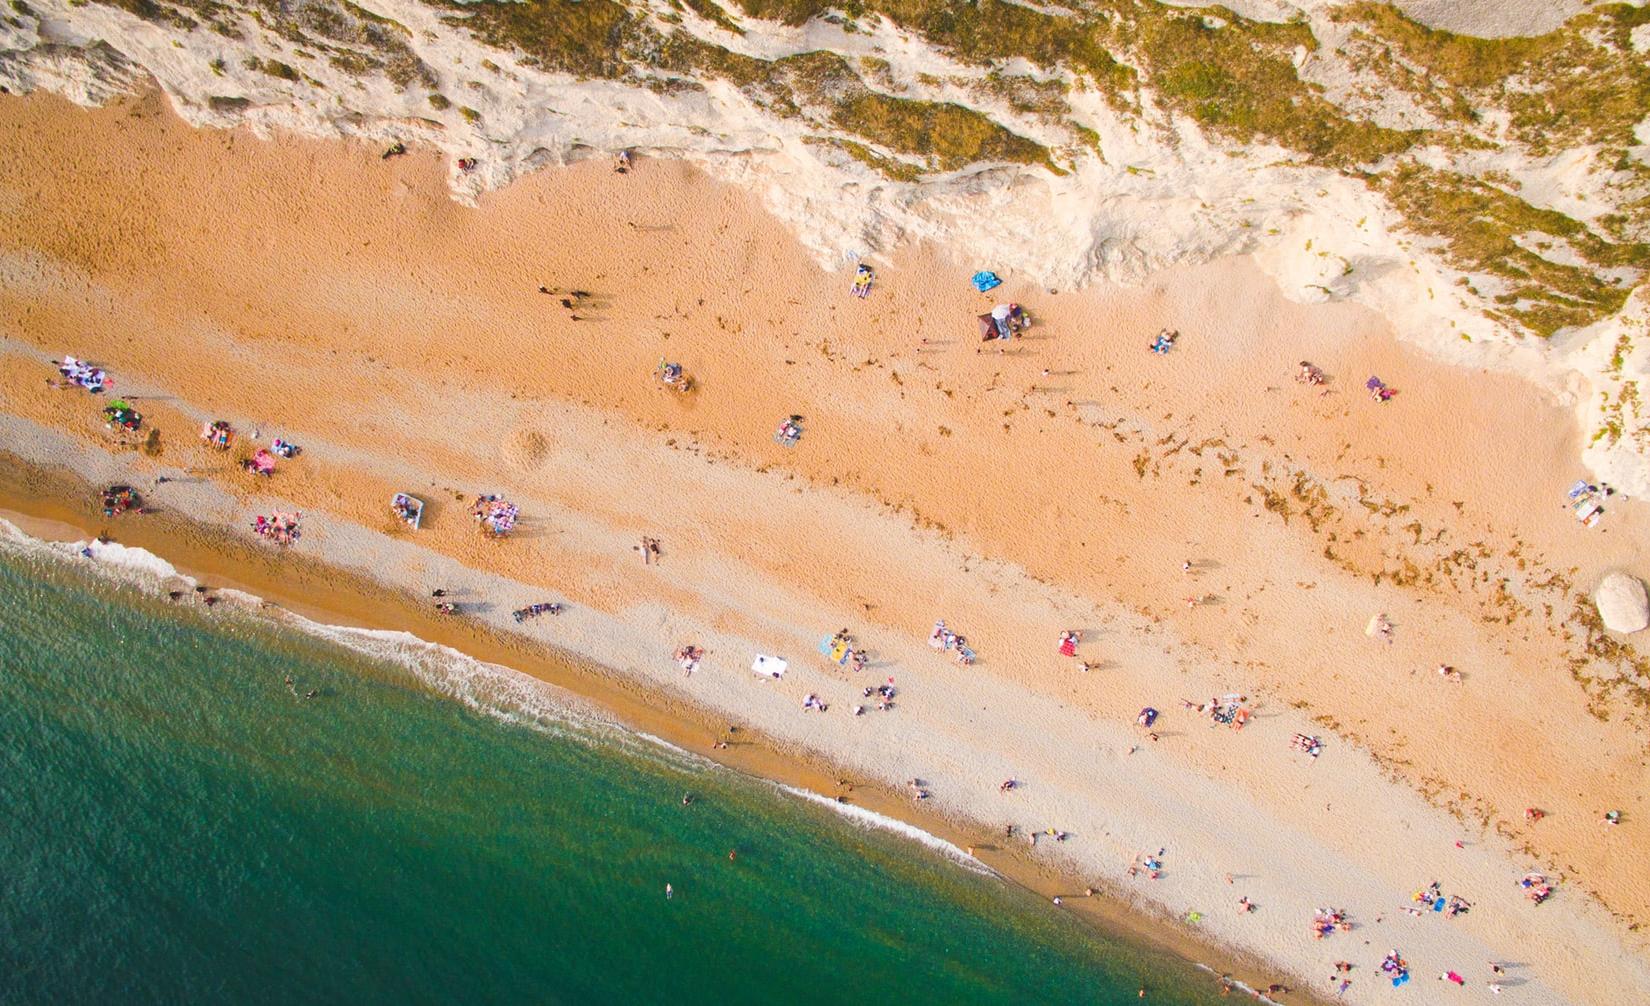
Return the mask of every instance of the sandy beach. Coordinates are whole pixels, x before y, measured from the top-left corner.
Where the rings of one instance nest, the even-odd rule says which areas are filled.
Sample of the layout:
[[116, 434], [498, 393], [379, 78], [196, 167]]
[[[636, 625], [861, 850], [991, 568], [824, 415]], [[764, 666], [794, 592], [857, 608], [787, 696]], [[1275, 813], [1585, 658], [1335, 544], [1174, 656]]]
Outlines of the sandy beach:
[[[849, 274], [825, 272], [752, 197], [670, 161], [644, 160], [626, 176], [597, 161], [529, 176], [467, 208], [448, 199], [441, 161], [418, 149], [388, 162], [367, 145], [189, 130], [157, 95], [89, 111], [40, 95], [0, 100], [0, 448], [27, 463], [140, 486], [155, 506], [246, 538], [232, 564], [249, 584], [334, 568], [423, 606], [434, 587], [451, 590], [467, 629], [577, 658], [635, 706], [678, 721], [741, 723], [781, 756], [881, 784], [886, 801], [921, 779], [921, 808], [988, 864], [1031, 863], [1055, 883], [1089, 884], [1272, 970], [1271, 980], [1330, 997], [1335, 961], [1355, 962], [1344, 1002], [1375, 1002], [1388, 990], [1374, 966], [1398, 947], [1423, 985], [1458, 970], [1476, 997], [1498, 980], [1509, 1003], [1622, 1002], [1650, 996], [1642, 923], [1650, 911], [1650, 869], [1635, 852], [1646, 818], [1645, 671], [1632, 642], [1602, 630], [1586, 596], [1608, 570], [1645, 571], [1643, 505], [1616, 496], [1598, 527], [1582, 528], [1560, 504], [1581, 470], [1574, 414], [1512, 377], [1448, 367], [1397, 341], [1380, 316], [1351, 304], [1295, 305], [1244, 258], [1157, 274], [1142, 286], [1049, 291], [1007, 273], [1006, 293], [1036, 319], [1026, 339], [981, 344], [973, 317], [991, 306], [966, 281], [981, 266], [917, 245], [880, 262], [870, 298], [849, 296]], [[47, 385], [62, 353], [94, 358], [161, 436], [148, 451], [117, 442], [97, 415], [105, 400]], [[483, 491], [518, 502], [522, 526], [504, 542], [484, 538], [466, 511]], [[271, 509], [302, 509], [305, 537], [282, 556], [244, 529]], [[1412, 894], [1435, 880], [1474, 906], [1458, 918], [1408, 915]], [[305, 447], [266, 481], [235, 463], [274, 435]], [[842, 626], [871, 650], [859, 675], [819, 656], [817, 642]], [[926, 644], [937, 618], [968, 637], [980, 660], [961, 668]], [[1236, 732], [1185, 706], [1240, 693], [1255, 719]], [[396, 490], [429, 501], [416, 534], [388, 512]], [[1313, 940], [1314, 908], [1345, 908], [1356, 928]], [[195, 431], [217, 418], [239, 431], [229, 454], [208, 450]], [[894, 708], [853, 716], [864, 688], [894, 679]], [[697, 387], [678, 396], [652, 377], [661, 359], [681, 363]], [[565, 614], [515, 626], [510, 610], [543, 599], [566, 603]], [[1554, 898], [1532, 906], [1517, 884], [1532, 869], [1557, 881]], [[758, 652], [790, 661], [783, 681], [763, 681], [748, 669]], [[708, 651], [698, 672], [685, 676], [670, 653], [690, 641]], [[1162, 879], [1129, 874], [1139, 855], [1162, 849]], [[792, 414], [805, 432], [793, 449], [770, 436]], [[1330, 375], [1322, 388], [1292, 380], [1302, 359]], [[1323, 739], [1316, 760], [1289, 748], [1296, 732]], [[1362, 388], [1374, 374], [1399, 392], [1379, 405]], [[1062, 630], [1084, 632], [1076, 659], [1055, 651]], [[1396, 627], [1390, 644], [1364, 633], [1379, 612]], [[1146, 349], [1163, 327], [1181, 333], [1170, 354]], [[1161, 711], [1152, 739], [1134, 720], [1147, 705]], [[653, 564], [633, 548], [643, 534], [662, 542]], [[126, 516], [107, 528], [120, 541], [145, 519]], [[375, 625], [390, 609], [370, 604], [354, 616]]]

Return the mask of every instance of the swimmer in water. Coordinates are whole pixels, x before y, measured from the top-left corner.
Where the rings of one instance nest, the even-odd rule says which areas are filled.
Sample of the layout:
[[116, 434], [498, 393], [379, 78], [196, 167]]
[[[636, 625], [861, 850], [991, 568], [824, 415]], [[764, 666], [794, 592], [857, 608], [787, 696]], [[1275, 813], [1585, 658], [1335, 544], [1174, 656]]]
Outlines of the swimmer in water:
[[673, 898], [673, 888], [671, 884], [667, 882], [665, 886], [665, 895], [668, 900]]
[[691, 793], [685, 793], [682, 797], [681, 802], [682, 806], [688, 806], [692, 804], [694, 799]]

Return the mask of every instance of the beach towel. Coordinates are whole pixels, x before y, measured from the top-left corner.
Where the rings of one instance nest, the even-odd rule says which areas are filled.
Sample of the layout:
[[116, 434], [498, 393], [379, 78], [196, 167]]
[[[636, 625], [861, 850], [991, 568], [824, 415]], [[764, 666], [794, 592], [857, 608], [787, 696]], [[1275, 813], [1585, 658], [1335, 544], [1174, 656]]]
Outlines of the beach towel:
[[858, 267], [851, 290], [854, 295], [861, 298], [867, 297], [870, 291], [874, 273], [869, 267], [862, 264]]
[[986, 292], [1000, 285], [1001, 281], [994, 272], [986, 271], [979, 271], [974, 274], [971, 281], [977, 291]]
[[776, 680], [783, 676], [787, 668], [787, 662], [779, 658], [758, 654], [750, 667], [754, 673], [760, 676], [771, 678]]
[[62, 375], [91, 393], [99, 393], [107, 386], [112, 386], [113, 381], [107, 379], [104, 371], [92, 365], [88, 362], [66, 354], [58, 366]]

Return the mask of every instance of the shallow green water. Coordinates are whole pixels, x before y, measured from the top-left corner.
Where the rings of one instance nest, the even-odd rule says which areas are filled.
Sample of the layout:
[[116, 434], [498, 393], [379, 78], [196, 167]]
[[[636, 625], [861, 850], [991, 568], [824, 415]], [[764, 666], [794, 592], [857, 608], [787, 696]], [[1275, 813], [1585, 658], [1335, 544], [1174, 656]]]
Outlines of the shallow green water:
[[[14, 1003], [151, 1002], [433, 1002], [816, 1003], [854, 1001], [1133, 1003], [1143, 982], [1157, 1003], [1213, 1002], [1207, 983], [1183, 964], [1105, 941], [1030, 894], [965, 869], [910, 840], [861, 828], [759, 781], [704, 767], [598, 725], [547, 731], [503, 722], [436, 695], [405, 667], [379, 663], [253, 618], [176, 609], [129, 590], [97, 585], [59, 562], [0, 555], [0, 1002]], [[287, 692], [284, 676], [321, 695], [307, 702]]]

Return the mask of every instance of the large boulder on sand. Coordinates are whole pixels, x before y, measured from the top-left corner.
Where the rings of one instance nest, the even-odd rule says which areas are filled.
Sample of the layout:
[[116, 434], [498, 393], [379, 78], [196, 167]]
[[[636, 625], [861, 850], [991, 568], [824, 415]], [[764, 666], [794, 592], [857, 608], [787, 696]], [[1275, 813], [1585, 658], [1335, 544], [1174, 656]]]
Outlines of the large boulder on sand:
[[1620, 572], [1607, 575], [1596, 590], [1594, 598], [1601, 619], [1608, 628], [1617, 632], [1628, 633], [1639, 631], [1650, 625], [1650, 601], [1644, 583], [1635, 577]]

